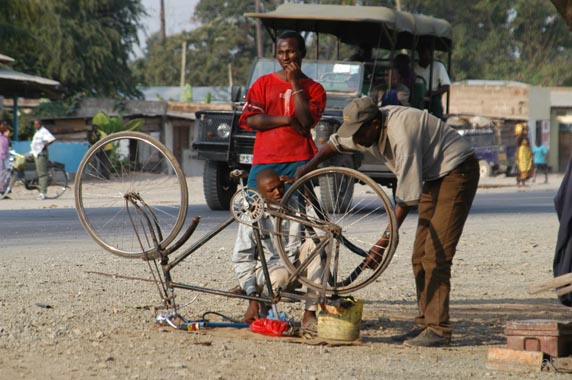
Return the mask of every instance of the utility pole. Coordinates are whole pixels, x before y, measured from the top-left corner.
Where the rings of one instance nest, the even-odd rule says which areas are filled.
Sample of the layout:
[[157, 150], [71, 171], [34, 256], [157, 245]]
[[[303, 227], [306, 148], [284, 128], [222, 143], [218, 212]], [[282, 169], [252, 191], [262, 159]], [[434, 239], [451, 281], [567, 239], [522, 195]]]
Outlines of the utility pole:
[[[262, 49], [261, 30], [260, 20], [258, 17], [256, 20], [256, 30], [257, 50], [257, 55], [259, 58], [262, 57], [263, 53]], [[260, 13], [260, 0], [255, 0], [255, 9], [256, 13]]]
[[181, 89], [181, 93], [182, 93], [185, 85], [185, 81], [186, 61], [186, 45], [187, 45], [186, 41], [183, 41], [181, 49], [182, 49], [181, 66], [180, 85]]
[[160, 35], [162, 43], [165, 43], [166, 39], [166, 35], [165, 16], [165, 9], [164, 0], [160, 0]]

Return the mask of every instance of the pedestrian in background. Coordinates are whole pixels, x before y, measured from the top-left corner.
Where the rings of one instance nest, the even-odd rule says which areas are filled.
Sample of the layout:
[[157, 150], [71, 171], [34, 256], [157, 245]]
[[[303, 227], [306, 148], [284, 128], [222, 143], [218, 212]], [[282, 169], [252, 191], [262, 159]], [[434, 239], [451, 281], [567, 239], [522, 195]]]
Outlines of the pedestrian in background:
[[47, 199], [48, 171], [48, 160], [49, 162], [48, 146], [57, 139], [50, 133], [50, 131], [41, 124], [40, 120], [36, 119], [33, 124], [36, 131], [33, 137], [30, 145], [31, 149], [31, 154], [34, 158], [38, 180], [38, 186], [40, 193], [38, 197], [39, 200]]
[[546, 159], [546, 155], [548, 152], [548, 148], [541, 144], [536, 144], [532, 149], [533, 158], [534, 164], [534, 173], [533, 182], [536, 182], [537, 172], [540, 170], [544, 173], [545, 180], [544, 178], [544, 184], [548, 183], [548, 167]]
[[[112, 166], [113, 143], [107, 143], [102, 149], [98, 150], [96, 155], [98, 159], [99, 169], [99, 173], [105, 178], [109, 180]], [[88, 134], [88, 142], [92, 145], [98, 141], [104, 139], [107, 135], [99, 126], [93, 125], [91, 130]]]
[[6, 123], [3, 120], [0, 124], [0, 171], [6, 168], [8, 164], [10, 142], [9, 137], [9, 130]]
[[527, 135], [522, 134], [518, 137], [517, 144], [516, 159], [515, 159], [519, 172], [517, 178], [517, 183], [518, 187], [523, 187], [528, 179], [532, 177], [533, 163], [532, 152], [530, 147], [529, 140]]
[[[4, 178], [5, 172], [9, 162], [9, 148], [10, 142], [8, 137], [7, 132], [9, 133], [6, 123], [3, 120], [0, 124], [0, 179], [5, 179]], [[0, 192], [4, 192], [4, 186], [5, 180], [0, 180]]]

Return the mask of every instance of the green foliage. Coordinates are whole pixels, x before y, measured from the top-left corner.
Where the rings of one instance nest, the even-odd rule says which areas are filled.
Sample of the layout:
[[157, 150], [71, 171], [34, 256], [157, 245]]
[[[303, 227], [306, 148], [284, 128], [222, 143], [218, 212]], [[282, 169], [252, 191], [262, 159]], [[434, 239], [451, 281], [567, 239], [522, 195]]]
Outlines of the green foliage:
[[98, 112], [92, 119], [92, 125], [96, 125], [108, 135], [114, 133], [122, 131], [137, 131], [141, 130], [144, 125], [144, 119], [140, 118], [130, 120], [129, 122], [124, 125], [123, 121], [123, 117], [120, 115], [116, 117], [111, 117], [104, 112]]
[[193, 96], [192, 87], [188, 84], [187, 83], [184, 87], [182, 92], [180, 101], [183, 102], [192, 102], [193, 98]]
[[[135, 71], [140, 83], [150, 86], [179, 85], [181, 68], [182, 42], [186, 43], [186, 61], [185, 72], [186, 82], [191, 83], [195, 86], [224, 86], [229, 84], [228, 71], [228, 64], [231, 64], [234, 83], [246, 83], [253, 62], [257, 54], [256, 49], [255, 24], [254, 20], [243, 16], [244, 12], [254, 12], [254, 2], [238, 0], [200, 0], [195, 10], [195, 18], [203, 24], [192, 31], [167, 37], [166, 41], [161, 41], [157, 33], [147, 40], [147, 56], [134, 63]], [[263, 31], [265, 56], [272, 55], [272, 44], [269, 36]], [[275, 9], [276, 1], [261, 0], [262, 9], [266, 11]]]
[[207, 92], [205, 96], [205, 102], [206, 104], [210, 104], [212, 100], [212, 96], [211, 92]]
[[2, 0], [0, 4], [0, 51], [16, 59], [14, 69], [54, 79], [62, 83], [68, 95], [83, 93], [89, 96], [106, 97], [137, 97], [141, 94], [136, 88], [136, 83], [127, 63], [133, 47], [137, 42], [137, 32], [140, 17], [145, 14], [139, 0], [53, 0], [49, 1], [33, 0]]
[[550, 2], [543, 0], [478, 0], [467, 2], [460, 0], [401, 0], [403, 10], [428, 14], [448, 20], [453, 26], [453, 80], [476, 79], [507, 80], [520, 81], [536, 85], [553, 86], [572, 84], [572, 73], [570, 66], [572, 51], [572, 36]]

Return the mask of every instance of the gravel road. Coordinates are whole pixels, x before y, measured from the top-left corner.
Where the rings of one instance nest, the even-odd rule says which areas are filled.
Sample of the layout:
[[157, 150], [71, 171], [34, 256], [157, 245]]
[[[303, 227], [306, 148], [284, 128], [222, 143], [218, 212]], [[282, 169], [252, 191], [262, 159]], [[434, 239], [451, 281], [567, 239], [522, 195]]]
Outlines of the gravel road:
[[[349, 346], [318, 346], [250, 335], [246, 333], [183, 332], [155, 325], [158, 292], [151, 283], [97, 275], [93, 272], [149, 278], [145, 262], [116, 257], [102, 250], [92, 240], [66, 240], [50, 246], [22, 245], [1, 247], [0, 306], [0, 379], [244, 379], [431, 379], [569, 379], [571, 374], [506, 372], [486, 369], [486, 353], [490, 347], [505, 347], [504, 325], [507, 321], [534, 318], [572, 320], [571, 310], [559, 305], [551, 293], [528, 295], [528, 286], [550, 279], [558, 224], [555, 213], [532, 213], [524, 204], [520, 213], [477, 213], [470, 216], [454, 262], [451, 311], [454, 334], [451, 348], [409, 349], [391, 341], [390, 336], [409, 330], [415, 313], [415, 293], [410, 264], [410, 255], [416, 220], [414, 215], [407, 219], [400, 232], [400, 245], [390, 267], [377, 281], [354, 296], [365, 300], [361, 341]], [[228, 261], [236, 232], [232, 228], [202, 250], [200, 256], [185, 263], [178, 274], [182, 282], [189, 280], [207, 287], [226, 289], [236, 284]], [[239, 319], [244, 310], [244, 301], [188, 292], [178, 301], [191, 302], [184, 312], [190, 318], [200, 318], [205, 311], [217, 311]], [[532, 184], [519, 191], [513, 178], [500, 177], [483, 180], [479, 192], [556, 192], [562, 176], [552, 175], [549, 184]], [[30, 192], [30, 199], [0, 200], [0, 210], [51, 207], [74, 207], [71, 190], [59, 200], [36, 202]], [[299, 304], [288, 304], [283, 307], [292, 317], [300, 316]], [[200, 179], [190, 178], [191, 194], [202, 193]]]

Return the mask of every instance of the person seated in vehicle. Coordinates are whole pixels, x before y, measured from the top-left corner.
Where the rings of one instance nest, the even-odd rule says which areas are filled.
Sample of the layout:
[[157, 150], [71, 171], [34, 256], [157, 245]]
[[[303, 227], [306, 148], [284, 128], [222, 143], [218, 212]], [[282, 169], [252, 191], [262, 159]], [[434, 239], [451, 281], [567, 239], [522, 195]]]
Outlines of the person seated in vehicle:
[[354, 53], [347, 58], [346, 61], [355, 61], [364, 62], [371, 61], [372, 59], [372, 48], [366, 45], [359, 45]]
[[381, 95], [381, 99], [378, 99], [378, 105], [381, 106], [392, 105], [411, 106], [410, 100], [411, 92], [410, 90], [415, 82], [415, 74], [412, 72], [410, 60], [408, 56], [404, 54], [399, 54], [394, 58], [390, 69], [386, 71], [385, 83], [387, 83], [386, 87], [388, 87]]
[[[266, 213], [258, 223], [260, 230], [262, 247], [257, 247], [253, 227], [245, 224], [239, 224], [238, 233], [232, 257], [232, 261], [240, 286], [244, 293], [250, 296], [268, 295], [263, 268], [257, 257], [260, 252], [264, 252], [268, 268], [272, 288], [274, 293], [287, 288], [289, 280], [289, 272], [282, 263], [273, 239], [274, 223], [273, 218]], [[267, 204], [272, 205], [279, 204], [285, 191], [285, 182], [290, 182], [291, 178], [284, 176], [279, 176], [277, 172], [270, 168], [266, 168], [258, 173], [256, 180], [259, 192]], [[294, 264], [305, 259], [315, 248], [315, 244], [311, 239], [307, 239], [303, 242], [298, 240], [301, 235], [302, 226], [298, 223], [290, 222], [288, 242], [290, 260]], [[251, 299], [243, 320], [248, 323], [265, 316], [270, 306]], [[317, 324], [316, 311], [317, 305], [311, 302], [306, 302], [305, 309], [302, 319], [302, 328], [314, 331]], [[323, 271], [320, 254], [309, 265], [307, 269], [307, 278], [316, 283], [320, 283]], [[315, 294], [314, 290], [308, 288], [308, 294]]]
[[[431, 41], [422, 40], [419, 44], [417, 49], [419, 57], [418, 61], [415, 65], [414, 70], [417, 76], [422, 77], [427, 87], [427, 92], [424, 99], [426, 106], [433, 115], [443, 120], [443, 115], [444, 111], [442, 101], [442, 95], [449, 91], [450, 85], [450, 79], [444, 64], [433, 59], [434, 48]], [[432, 75], [430, 70], [432, 66]]]

